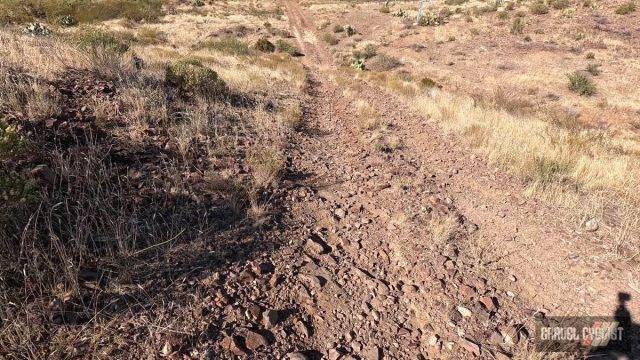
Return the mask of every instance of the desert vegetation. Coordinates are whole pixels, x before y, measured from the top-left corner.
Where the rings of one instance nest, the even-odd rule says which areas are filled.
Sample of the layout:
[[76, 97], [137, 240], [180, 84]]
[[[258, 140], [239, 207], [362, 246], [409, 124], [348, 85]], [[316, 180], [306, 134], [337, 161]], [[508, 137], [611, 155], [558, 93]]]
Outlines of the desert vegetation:
[[[135, 278], [161, 274], [165, 261], [170, 263], [169, 250], [178, 251], [182, 244], [202, 244], [209, 235], [221, 240], [218, 246], [224, 246], [224, 233], [263, 226], [279, 211], [272, 194], [285, 170], [284, 157], [288, 133], [302, 126], [301, 110], [294, 110], [306, 81], [303, 69], [286, 54], [256, 54], [242, 41], [225, 37], [204, 44], [188, 54], [156, 48], [167, 40], [165, 32], [143, 28], [136, 32], [110, 30], [85, 24], [69, 33], [52, 32], [35, 36], [23, 33], [20, 27], [1, 29], [0, 94], [0, 190], [3, 200], [0, 228], [0, 275], [1, 349], [34, 358], [69, 350], [75, 335], [87, 338], [83, 346], [94, 349], [102, 337], [85, 337], [96, 330], [110, 339], [116, 323], [137, 306], [143, 308], [169, 294], [137, 295], [122, 290]], [[18, 23], [36, 20], [56, 22], [59, 16], [71, 15], [81, 24], [119, 18], [149, 22], [161, 16], [160, 2], [132, 1], [79, 2], [21, 4], [3, 1], [2, 21]], [[260, 89], [292, 89], [289, 96], [272, 102]], [[67, 337], [49, 332], [48, 323], [73, 335]], [[243, 57], [251, 56], [250, 67], [245, 67]], [[263, 104], [268, 103], [276, 109], [266, 111]], [[237, 171], [244, 166], [248, 170], [241, 175]], [[223, 70], [217, 59], [225, 60]]]

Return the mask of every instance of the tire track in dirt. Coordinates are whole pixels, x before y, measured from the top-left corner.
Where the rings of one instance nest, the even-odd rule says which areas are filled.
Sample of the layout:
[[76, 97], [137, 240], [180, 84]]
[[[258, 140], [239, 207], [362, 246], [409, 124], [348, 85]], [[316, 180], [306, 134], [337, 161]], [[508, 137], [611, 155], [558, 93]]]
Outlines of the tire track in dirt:
[[[477, 228], [453, 207], [450, 198], [440, 189], [428, 166], [418, 155], [400, 150], [388, 153], [378, 151], [353, 121], [357, 116], [350, 98], [343, 96], [341, 90], [329, 81], [331, 73], [326, 57], [329, 52], [322, 44], [311, 44], [298, 38], [307, 54], [303, 60], [310, 73], [311, 95], [305, 107], [309, 136], [300, 135], [292, 155], [292, 173], [306, 174], [293, 198], [292, 216], [310, 225], [304, 238], [297, 240], [298, 251], [303, 255], [299, 263], [301, 278], [299, 303], [313, 319], [314, 335], [312, 341], [314, 347], [329, 354], [345, 353], [371, 358], [412, 359], [418, 357], [496, 357], [525, 344], [490, 344], [486, 341], [491, 335], [502, 336], [510, 332], [523, 332], [530, 319], [522, 310], [524, 305], [509, 297], [476, 268], [474, 254], [468, 246], [470, 234]], [[297, 4], [288, 1], [285, 5], [295, 34], [313, 33], [313, 24], [307, 20]], [[403, 120], [403, 112], [394, 107], [380, 107], [381, 114], [395, 129]], [[388, 105], [376, 97], [381, 92], [367, 85], [360, 96], [377, 105]], [[432, 241], [440, 235], [442, 241]]]

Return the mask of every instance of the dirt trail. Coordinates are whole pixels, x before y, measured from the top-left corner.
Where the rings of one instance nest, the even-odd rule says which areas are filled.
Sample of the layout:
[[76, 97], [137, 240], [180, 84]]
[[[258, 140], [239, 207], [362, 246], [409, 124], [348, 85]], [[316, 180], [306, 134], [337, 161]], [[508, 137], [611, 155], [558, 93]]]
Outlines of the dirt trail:
[[[591, 256], [586, 235], [566, 233], [556, 220], [553, 208], [523, 196], [524, 184], [488, 164], [458, 139], [442, 134], [434, 125], [374, 86], [362, 83], [358, 96], [371, 104], [390, 125], [387, 135], [400, 137], [404, 144], [402, 149], [389, 152], [379, 152], [356, 123], [357, 114], [351, 100], [330, 80], [332, 59], [329, 51], [318, 39], [315, 27], [296, 2], [288, 0], [285, 5], [292, 29], [304, 53], [312, 84], [311, 99], [305, 110], [309, 122], [308, 135], [299, 136], [292, 160], [292, 171], [300, 176], [291, 212], [293, 217], [315, 225], [304, 230], [298, 245], [302, 258], [299, 262], [300, 289], [305, 311], [313, 317], [314, 335], [309, 339], [314, 348], [356, 354], [372, 359], [383, 353], [389, 358], [415, 358], [417, 354], [460, 357], [456, 349], [461, 347], [466, 357], [480, 352], [483, 357], [497, 356], [513, 347], [488, 344], [487, 340], [495, 333], [502, 335], [510, 331], [532, 330], [532, 317], [540, 310], [551, 315], [611, 315], [617, 305], [618, 291], [639, 295], [628, 283], [630, 272], [596, 262]], [[628, 305], [633, 314], [639, 314], [636, 302]]]

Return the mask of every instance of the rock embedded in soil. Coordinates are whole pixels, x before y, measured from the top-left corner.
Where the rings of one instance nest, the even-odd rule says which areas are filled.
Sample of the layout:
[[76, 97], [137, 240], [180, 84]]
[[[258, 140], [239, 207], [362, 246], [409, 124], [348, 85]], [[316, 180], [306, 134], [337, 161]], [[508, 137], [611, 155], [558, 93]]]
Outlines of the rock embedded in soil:
[[459, 343], [461, 347], [462, 347], [469, 352], [476, 356], [480, 356], [480, 346], [474, 342], [470, 340], [464, 338], [462, 339], [461, 339]]
[[268, 339], [263, 335], [255, 331], [248, 331], [245, 338], [245, 343], [247, 348], [251, 350], [255, 350], [261, 347], [266, 347], [269, 343]]
[[304, 354], [300, 352], [291, 352], [287, 354], [286, 354], [284, 358], [287, 360], [309, 360], [309, 357]]

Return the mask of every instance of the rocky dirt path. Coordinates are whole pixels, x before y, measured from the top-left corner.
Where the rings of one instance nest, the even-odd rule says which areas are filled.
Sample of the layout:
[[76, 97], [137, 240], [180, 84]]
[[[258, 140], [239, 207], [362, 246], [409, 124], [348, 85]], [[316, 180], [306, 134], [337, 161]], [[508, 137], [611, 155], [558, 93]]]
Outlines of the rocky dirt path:
[[[402, 104], [393, 100], [393, 96], [365, 85], [359, 96], [364, 98], [382, 114], [390, 113], [400, 117], [395, 123], [395, 132], [405, 145], [405, 151], [422, 160], [438, 180], [441, 192], [448, 194], [459, 211], [479, 225], [479, 230], [473, 237], [473, 241], [482, 252], [488, 269], [501, 269], [517, 281], [509, 287], [521, 294], [538, 308], [555, 314], [590, 315], [611, 315], [618, 304], [618, 293], [640, 296], [640, 275], [633, 269], [607, 255], [597, 246], [599, 234], [585, 231], [577, 224], [560, 223], [558, 210], [538, 200], [523, 196], [526, 184], [491, 166], [482, 158], [474, 154], [467, 144], [452, 136], [443, 135], [434, 125]], [[328, 51], [319, 40], [313, 41], [316, 28], [296, 2], [288, 1], [286, 5], [294, 32], [300, 36], [300, 44], [313, 60], [308, 62], [311, 67], [317, 64], [316, 54], [320, 54], [322, 66], [316, 68], [323, 73], [322, 78], [329, 78], [327, 61]], [[640, 318], [640, 301], [634, 301], [627, 304], [631, 313]], [[336, 120], [354, 123], [354, 115]]]
[[[294, 134], [289, 152], [287, 177], [283, 180], [285, 215], [277, 228], [262, 235], [265, 243], [280, 244], [248, 264], [237, 264], [211, 276], [210, 281], [217, 290], [212, 300], [219, 319], [219, 356], [288, 359], [362, 359], [471, 358], [503, 359], [532, 356], [531, 341], [535, 318], [572, 313], [607, 315], [615, 308], [617, 291], [632, 291], [624, 285], [623, 270], [607, 269], [589, 277], [588, 248], [575, 248], [581, 237], [561, 231], [550, 207], [522, 196], [523, 184], [487, 164], [458, 139], [442, 134], [433, 124], [372, 84], [358, 83], [358, 98], [373, 106], [387, 125], [381, 133], [363, 130], [357, 123], [357, 111], [352, 99], [331, 78], [341, 75], [333, 69], [330, 52], [319, 42], [312, 23], [295, 1], [286, 1], [285, 7], [309, 74], [309, 97], [304, 101], [305, 129]], [[390, 148], [377, 146], [380, 136], [400, 139], [403, 145]]]
[[[532, 329], [532, 318], [543, 313], [558, 315], [611, 315], [616, 306], [618, 292], [635, 293], [628, 280], [634, 275], [628, 270], [605, 265], [591, 253], [588, 235], [566, 232], [549, 206], [523, 196], [524, 185], [472, 153], [464, 143], [454, 137], [443, 135], [432, 124], [377, 88], [363, 83], [357, 96], [373, 105], [390, 126], [387, 131], [403, 140], [404, 148], [390, 152], [379, 152], [356, 124], [357, 115], [350, 98], [343, 96], [341, 89], [331, 83], [331, 55], [315, 35], [315, 27], [296, 2], [288, 0], [285, 5], [291, 26], [303, 51], [312, 82], [311, 99], [306, 108], [308, 131], [298, 139], [292, 162], [292, 171], [301, 175], [291, 212], [294, 218], [310, 224], [296, 244], [302, 257], [297, 264], [299, 302], [309, 317], [313, 332], [308, 343], [321, 352], [328, 351], [335, 359], [342, 353], [374, 358], [383, 354], [388, 358], [414, 358], [419, 354], [426, 356], [462, 356], [456, 349], [463, 348], [465, 356], [498, 357], [514, 349], [513, 339], [524, 338]], [[633, 314], [639, 307], [628, 304]]]

